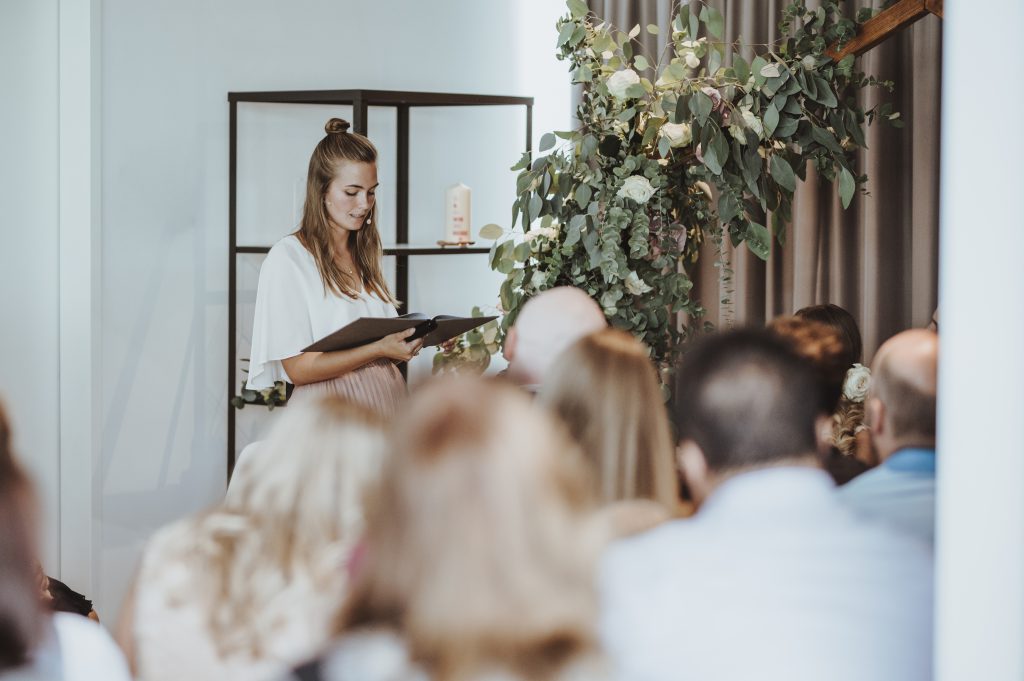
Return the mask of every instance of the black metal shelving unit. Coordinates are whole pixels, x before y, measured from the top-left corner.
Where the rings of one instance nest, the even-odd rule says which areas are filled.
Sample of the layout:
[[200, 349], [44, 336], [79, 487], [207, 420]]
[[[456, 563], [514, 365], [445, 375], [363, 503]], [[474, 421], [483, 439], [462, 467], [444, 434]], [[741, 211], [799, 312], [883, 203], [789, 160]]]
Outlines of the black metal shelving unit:
[[396, 257], [396, 296], [402, 303], [400, 314], [405, 312], [405, 302], [408, 298], [408, 258], [412, 256], [480, 254], [489, 252], [488, 247], [441, 247], [409, 244], [409, 110], [418, 107], [507, 106], [524, 106], [526, 115], [525, 151], [529, 152], [532, 146], [532, 114], [534, 99], [528, 97], [355, 89], [337, 90], [251, 92], [229, 92], [229, 210], [228, 369], [227, 468], [229, 479], [235, 465], [235, 408], [231, 404], [231, 397], [235, 395], [237, 366], [237, 257], [241, 254], [266, 254], [270, 246], [237, 245], [237, 117], [239, 104], [254, 103], [303, 104], [352, 106], [352, 130], [365, 135], [368, 129], [369, 107], [390, 107], [397, 110], [396, 152], [396, 244], [385, 246], [383, 254]]

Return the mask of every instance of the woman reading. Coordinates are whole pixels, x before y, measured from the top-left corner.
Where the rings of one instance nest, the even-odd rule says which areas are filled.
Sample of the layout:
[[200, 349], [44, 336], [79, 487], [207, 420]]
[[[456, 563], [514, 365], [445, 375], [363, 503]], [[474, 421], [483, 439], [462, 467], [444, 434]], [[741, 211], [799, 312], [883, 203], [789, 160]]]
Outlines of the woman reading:
[[375, 147], [365, 136], [348, 131], [349, 123], [333, 117], [326, 123], [326, 136], [316, 145], [309, 163], [305, 201], [300, 228], [273, 246], [260, 269], [247, 388], [255, 390], [270, 388], [279, 379], [296, 385], [295, 397], [333, 393], [369, 407], [389, 417], [406, 391], [405, 381], [394, 363], [407, 361], [418, 353], [422, 341], [406, 341], [415, 331], [411, 329], [387, 336], [374, 343], [357, 348], [328, 352], [302, 352], [303, 348], [360, 317], [395, 317], [395, 303], [382, 274], [382, 244], [376, 225], [375, 195], [378, 185]]

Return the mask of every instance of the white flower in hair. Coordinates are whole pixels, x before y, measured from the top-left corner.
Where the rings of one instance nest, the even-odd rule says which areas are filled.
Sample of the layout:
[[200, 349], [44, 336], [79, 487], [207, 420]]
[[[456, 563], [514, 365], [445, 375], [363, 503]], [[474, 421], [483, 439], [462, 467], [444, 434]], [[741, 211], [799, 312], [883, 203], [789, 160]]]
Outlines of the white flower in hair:
[[871, 377], [870, 369], [859, 363], [855, 363], [847, 372], [843, 387], [843, 395], [852, 402], [858, 403], [863, 402], [866, 396], [870, 385]]

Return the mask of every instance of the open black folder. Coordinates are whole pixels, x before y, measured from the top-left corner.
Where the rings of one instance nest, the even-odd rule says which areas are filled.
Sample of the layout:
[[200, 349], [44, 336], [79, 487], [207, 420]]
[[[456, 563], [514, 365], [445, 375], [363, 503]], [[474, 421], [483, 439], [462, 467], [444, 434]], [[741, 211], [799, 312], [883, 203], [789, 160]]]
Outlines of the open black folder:
[[419, 313], [414, 313], [392, 318], [361, 317], [303, 349], [303, 352], [324, 352], [349, 349], [372, 343], [388, 335], [412, 328], [417, 331], [406, 340], [423, 339], [423, 346], [438, 345], [497, 318], [496, 316], [478, 317], [459, 317], [442, 315], [431, 318]]

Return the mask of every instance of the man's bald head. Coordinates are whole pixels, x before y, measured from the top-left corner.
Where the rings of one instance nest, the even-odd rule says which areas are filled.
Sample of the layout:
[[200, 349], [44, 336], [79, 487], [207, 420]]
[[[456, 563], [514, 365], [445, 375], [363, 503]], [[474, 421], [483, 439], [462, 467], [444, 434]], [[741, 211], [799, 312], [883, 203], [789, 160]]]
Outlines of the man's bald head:
[[[872, 367], [872, 381], [869, 399], [877, 399], [883, 405], [888, 437], [901, 446], [910, 444], [934, 446], [936, 426], [937, 368], [938, 356], [938, 336], [929, 330], [913, 329], [896, 335], [884, 343], [876, 353]], [[884, 457], [890, 452], [880, 452]]]
[[528, 300], [517, 317], [506, 341], [505, 356], [509, 363], [509, 377], [521, 384], [539, 384], [558, 354], [583, 337], [607, 326], [606, 316], [596, 302], [580, 289], [568, 285], [547, 290]]

